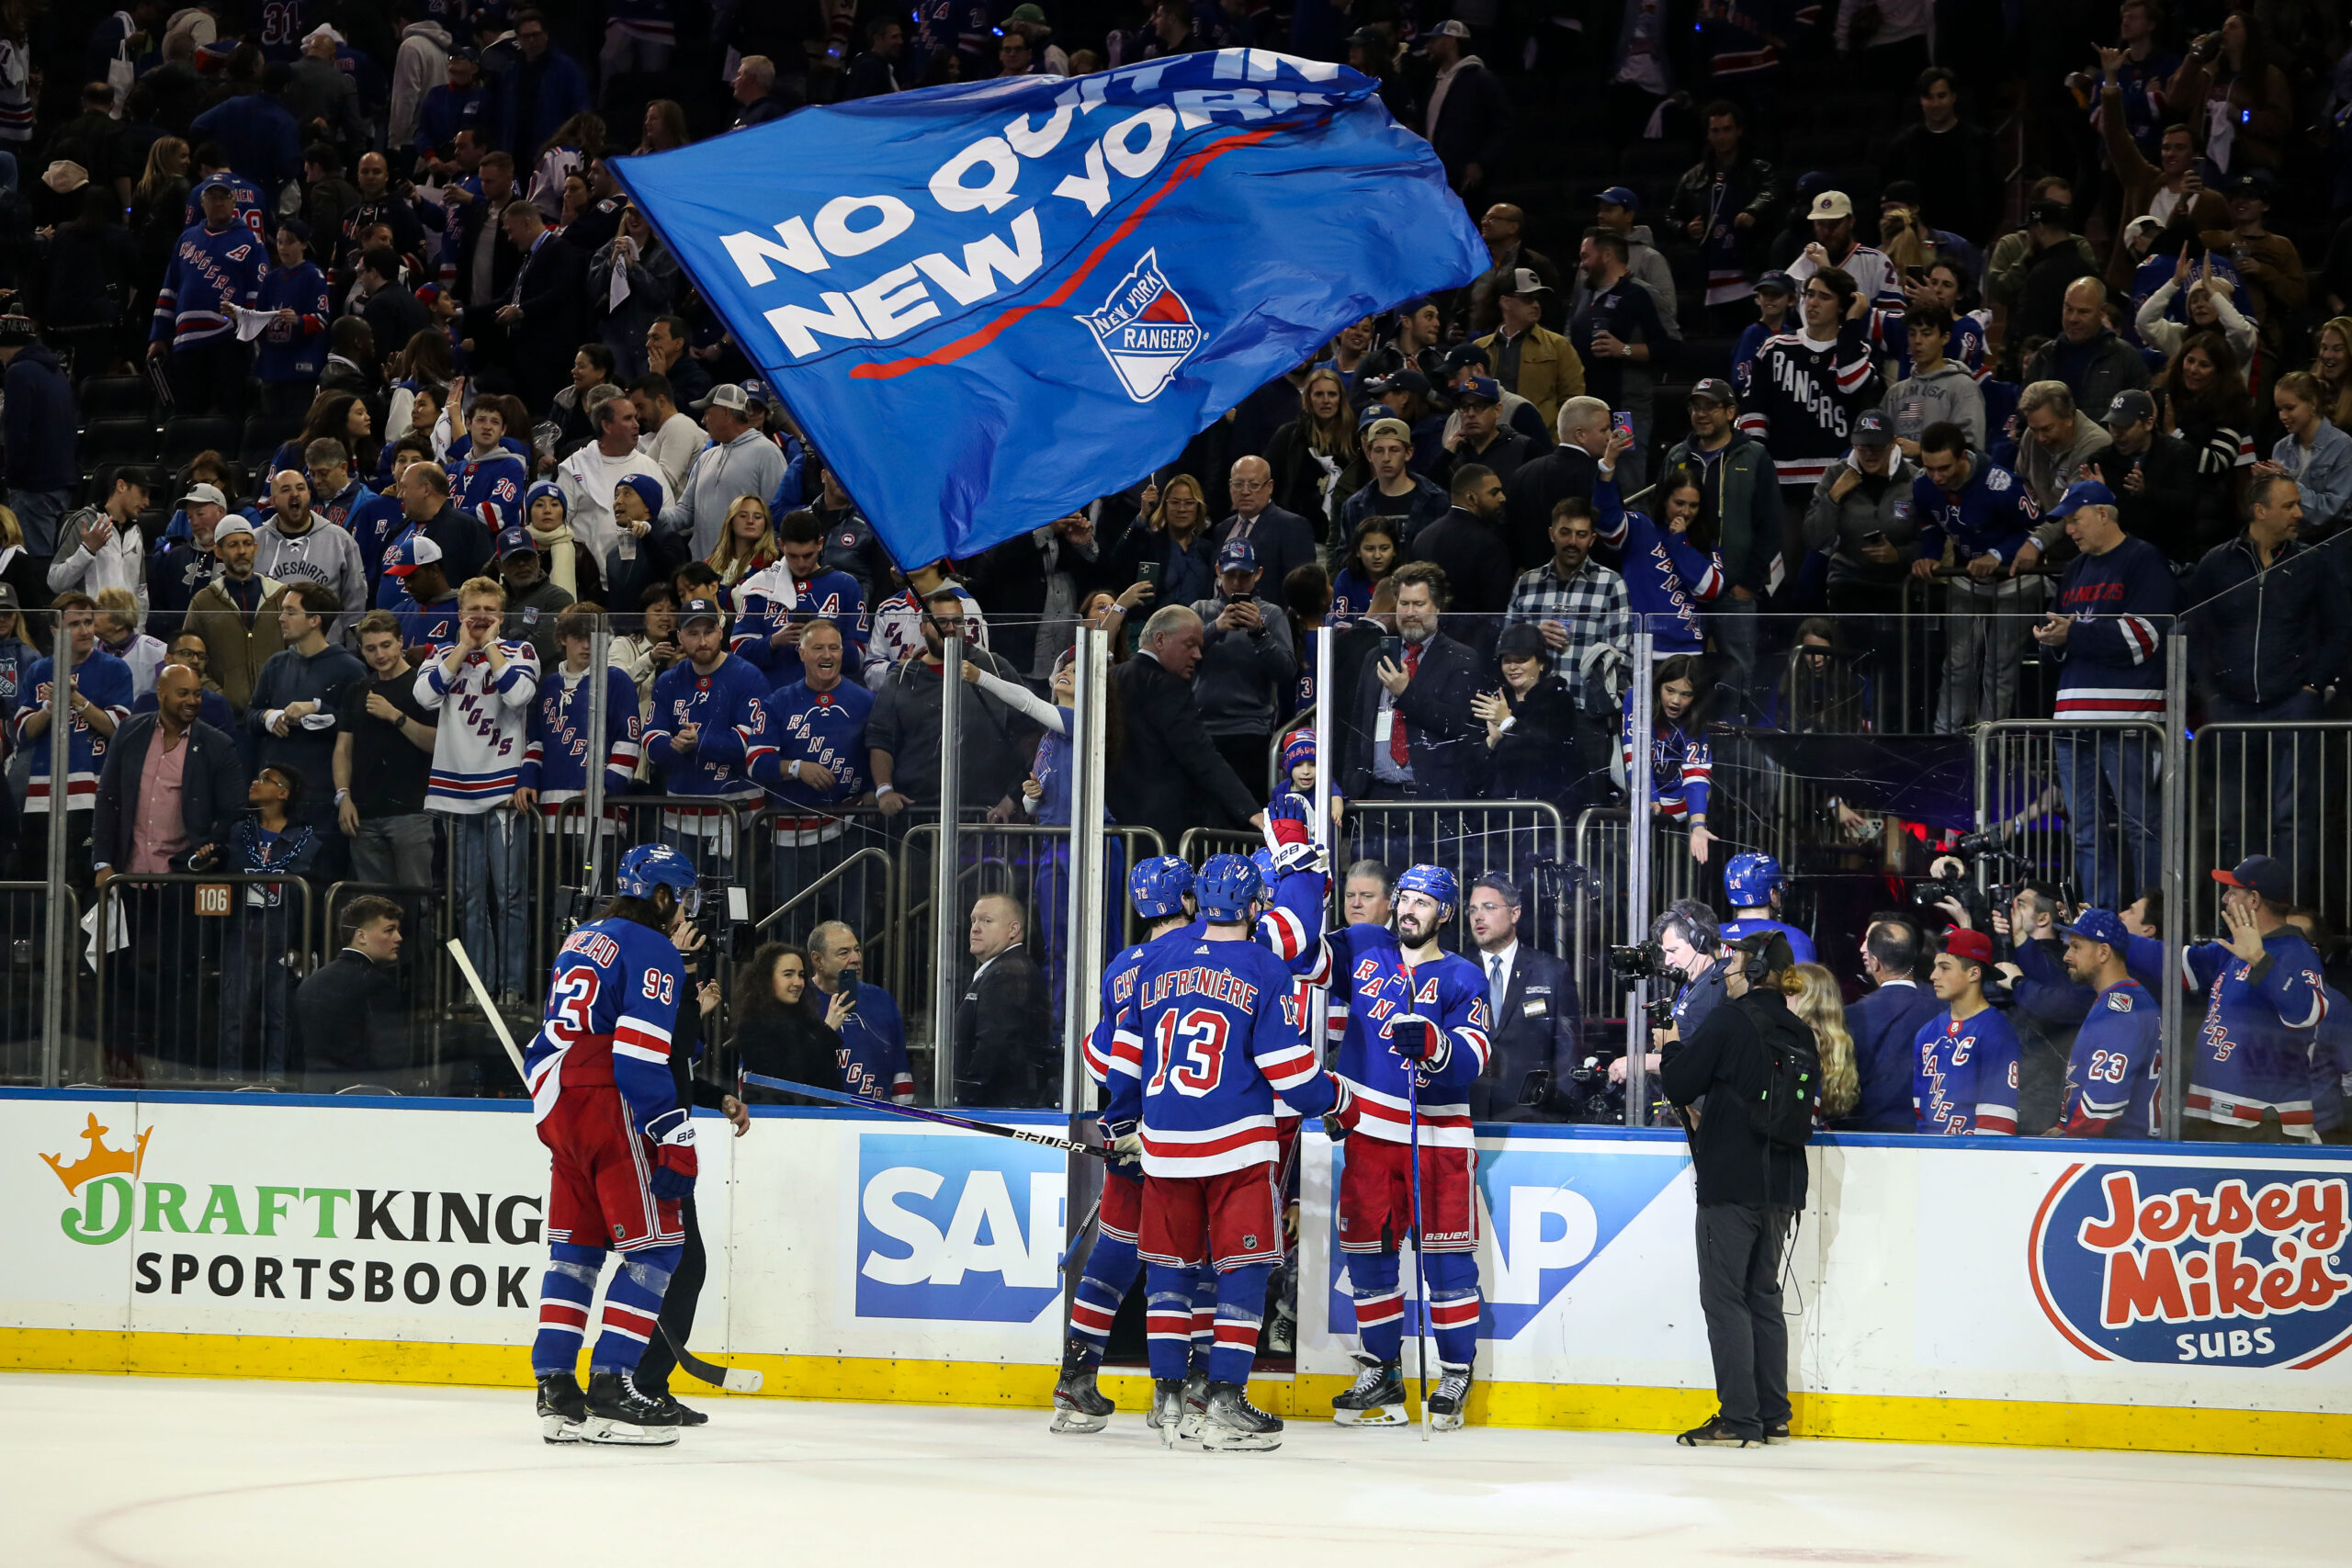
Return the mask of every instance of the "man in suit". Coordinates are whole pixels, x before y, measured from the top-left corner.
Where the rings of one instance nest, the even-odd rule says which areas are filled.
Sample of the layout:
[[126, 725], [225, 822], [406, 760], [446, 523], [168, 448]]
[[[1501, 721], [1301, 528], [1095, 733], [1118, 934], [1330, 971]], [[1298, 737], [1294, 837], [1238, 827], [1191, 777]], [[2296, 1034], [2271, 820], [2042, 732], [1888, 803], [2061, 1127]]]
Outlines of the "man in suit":
[[1523, 572], [1552, 558], [1550, 531], [1555, 502], [1573, 496], [1589, 502], [1601, 456], [1607, 452], [1611, 430], [1611, 409], [1599, 399], [1577, 395], [1561, 404], [1555, 427], [1559, 445], [1547, 454], [1522, 463], [1507, 484], [1507, 534], [1511, 545], [1514, 567]]
[[1410, 562], [1395, 572], [1396, 628], [1403, 644], [1399, 661], [1377, 648], [1370, 654], [1349, 716], [1343, 791], [1351, 800], [1458, 800], [1476, 796], [1483, 766], [1483, 728], [1470, 708], [1478, 687], [1478, 661], [1468, 647], [1440, 631], [1440, 617], [1447, 604], [1448, 585], [1443, 570], [1426, 562]]
[[[1520, 941], [1521, 895], [1510, 878], [1489, 873], [1474, 883], [1465, 908], [1492, 1016], [1491, 1052], [1487, 1070], [1470, 1088], [1471, 1116], [1476, 1122], [1560, 1121], [1577, 1098], [1570, 1075], [1580, 1059], [1582, 1017], [1573, 977], [1565, 961]], [[1521, 1089], [1531, 1071], [1548, 1071], [1550, 1082], [1537, 1105], [1521, 1104]]]
[[956, 1105], [975, 1107], [1031, 1108], [1056, 1103], [1059, 1088], [1053, 1068], [1061, 1057], [1040, 970], [1023, 946], [1024, 919], [1021, 906], [1008, 895], [991, 892], [976, 900], [971, 916], [967, 946], [978, 966], [956, 1010], [954, 1025]]
[[1918, 976], [1923, 959], [1928, 956], [1921, 931], [1907, 915], [1889, 911], [1873, 916], [1866, 931], [1861, 950], [1862, 969], [1875, 988], [1845, 1010], [1845, 1023], [1853, 1042], [1860, 1092], [1853, 1112], [1838, 1124], [1840, 1131], [1910, 1133], [1918, 1128], [1911, 1095], [1918, 1030], [1942, 1011], [1942, 1004]]
[[1263, 458], [1252, 456], [1239, 458], [1231, 467], [1227, 481], [1235, 512], [1214, 529], [1214, 543], [1220, 548], [1232, 538], [1247, 539], [1254, 550], [1269, 596], [1278, 601], [1291, 570], [1317, 561], [1316, 534], [1306, 519], [1272, 503], [1273, 487], [1270, 467]]
[[505, 330], [517, 391], [536, 418], [548, 409], [556, 391], [568, 383], [571, 361], [586, 333], [585, 288], [588, 256], [574, 246], [559, 243], [532, 202], [509, 201], [500, 218], [505, 235], [524, 260], [508, 298], [496, 310], [496, 320]]
[[1126, 741], [1106, 782], [1107, 801], [1115, 822], [1155, 829], [1171, 851], [1189, 827], [1219, 824], [1220, 816], [1233, 826], [1261, 824], [1264, 811], [1207, 735], [1190, 685], [1202, 656], [1205, 633], [1199, 615], [1187, 606], [1170, 604], [1154, 613], [1143, 629], [1136, 657], [1116, 667], [1113, 674], [1124, 709]]

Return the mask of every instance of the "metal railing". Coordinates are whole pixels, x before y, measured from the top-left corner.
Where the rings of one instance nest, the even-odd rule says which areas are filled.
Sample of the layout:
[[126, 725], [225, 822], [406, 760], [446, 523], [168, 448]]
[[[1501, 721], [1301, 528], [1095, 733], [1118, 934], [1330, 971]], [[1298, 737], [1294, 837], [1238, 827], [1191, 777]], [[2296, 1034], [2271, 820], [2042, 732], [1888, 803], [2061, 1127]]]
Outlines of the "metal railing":
[[[93, 1027], [106, 1063], [105, 1082], [188, 1088], [298, 1084], [303, 1058], [293, 993], [317, 960], [314, 893], [307, 879], [281, 874], [121, 874], [110, 878], [97, 899]], [[202, 1025], [209, 1018], [217, 1025], [208, 1041]]]
[[[2309, 720], [2275, 723], [2209, 722], [2197, 728], [2189, 758], [2194, 778], [2188, 831], [2188, 864], [2205, 868], [2232, 866], [2248, 854], [2266, 853], [2290, 866], [2296, 904], [2319, 909], [2339, 931], [2352, 920], [2352, 824], [2343, 808], [2352, 774], [2352, 721]], [[2208, 877], [2192, 877], [2181, 930], [2219, 931], [2219, 887]]]
[[[59, 889], [53, 901], [48, 883], [38, 881], [0, 881], [0, 1082], [24, 1085], [85, 1080], [97, 1066], [96, 1054], [78, 1032], [84, 964], [78, 949], [84, 905], [78, 890], [69, 884]], [[68, 970], [58, 987], [49, 986], [50, 937], [61, 923], [65, 929]], [[44, 1062], [52, 996], [59, 1012], [53, 1020], [63, 1051], [45, 1074]]]

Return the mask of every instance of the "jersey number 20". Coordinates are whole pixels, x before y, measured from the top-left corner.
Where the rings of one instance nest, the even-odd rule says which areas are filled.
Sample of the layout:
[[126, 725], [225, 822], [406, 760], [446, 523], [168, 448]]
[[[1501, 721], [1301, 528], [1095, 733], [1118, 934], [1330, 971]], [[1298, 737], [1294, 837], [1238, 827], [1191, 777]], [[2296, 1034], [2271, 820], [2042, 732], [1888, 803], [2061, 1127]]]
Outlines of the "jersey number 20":
[[[1180, 1017], [1172, 1010], [1161, 1014], [1157, 1027], [1158, 1067], [1146, 1092], [1155, 1093], [1170, 1082], [1180, 1094], [1197, 1098], [1210, 1093], [1219, 1084], [1229, 1024], [1225, 1015], [1211, 1009], [1197, 1009]], [[1185, 1050], [1182, 1061], [1176, 1060], [1176, 1047], [1181, 1039]]]

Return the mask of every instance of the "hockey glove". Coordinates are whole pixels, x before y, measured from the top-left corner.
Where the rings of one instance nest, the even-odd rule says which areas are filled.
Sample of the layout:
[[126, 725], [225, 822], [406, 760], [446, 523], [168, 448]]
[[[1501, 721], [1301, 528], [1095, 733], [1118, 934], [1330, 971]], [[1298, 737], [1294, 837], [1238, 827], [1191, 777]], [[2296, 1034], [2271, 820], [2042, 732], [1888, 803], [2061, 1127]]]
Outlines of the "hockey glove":
[[1277, 875], [1286, 876], [1301, 871], [1322, 872], [1326, 863], [1322, 849], [1312, 842], [1305, 814], [1306, 803], [1295, 793], [1284, 793], [1269, 805], [1266, 815], [1269, 832], [1272, 839], [1271, 858]]
[[695, 1133], [687, 1111], [680, 1108], [653, 1118], [647, 1125], [646, 1135], [655, 1142], [655, 1166], [648, 1188], [657, 1201], [678, 1201], [692, 1194], [697, 1172], [697, 1155], [695, 1145]]
[[1423, 1073], [1442, 1071], [1450, 1057], [1452, 1041], [1437, 1021], [1416, 1014], [1404, 1014], [1394, 1020], [1386, 1030], [1391, 1051], [1404, 1060], [1417, 1064]]
[[1142, 1143], [1136, 1121], [1104, 1122], [1102, 1129], [1110, 1147], [1119, 1156], [1118, 1164], [1130, 1164], [1140, 1160]]

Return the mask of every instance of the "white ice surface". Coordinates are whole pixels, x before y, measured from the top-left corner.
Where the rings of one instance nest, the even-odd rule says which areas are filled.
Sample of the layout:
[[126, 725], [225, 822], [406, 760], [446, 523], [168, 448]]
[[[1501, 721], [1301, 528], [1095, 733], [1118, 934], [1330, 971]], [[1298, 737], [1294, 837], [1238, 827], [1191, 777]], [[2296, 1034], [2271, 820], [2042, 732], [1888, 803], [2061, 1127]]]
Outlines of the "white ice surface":
[[1350, 1431], [1294, 1420], [1279, 1452], [1246, 1455], [1166, 1453], [1133, 1413], [1096, 1438], [1049, 1437], [1044, 1414], [707, 1398], [712, 1422], [665, 1450], [555, 1448], [540, 1442], [528, 1395], [474, 1390], [0, 1374], [0, 1562], [13, 1568], [93, 1564], [224, 1568], [500, 1565], [771, 1563], [927, 1568], [1098, 1561], [1238, 1568], [1257, 1563], [1498, 1567], [1525, 1563], [2081, 1563], [2286, 1568], [2351, 1562], [2352, 1465], [2328, 1462], [1818, 1441], [1746, 1451], [1679, 1450], [1666, 1438], [1476, 1428], [1424, 1445], [1411, 1431]]

